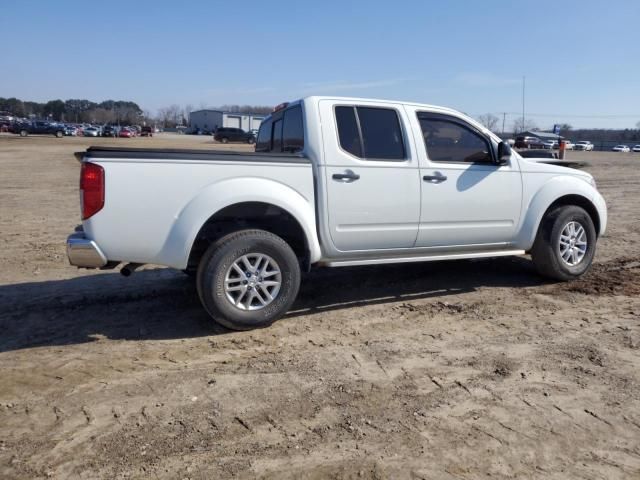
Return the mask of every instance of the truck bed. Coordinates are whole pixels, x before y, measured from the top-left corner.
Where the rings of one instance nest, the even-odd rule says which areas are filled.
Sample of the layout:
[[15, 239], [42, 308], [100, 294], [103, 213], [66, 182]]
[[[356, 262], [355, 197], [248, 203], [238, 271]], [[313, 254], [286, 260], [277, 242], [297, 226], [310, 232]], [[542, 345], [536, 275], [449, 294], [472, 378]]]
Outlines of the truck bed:
[[99, 239], [101, 248], [108, 260], [158, 264], [179, 268], [186, 268], [188, 253], [199, 229], [214, 213], [231, 204], [250, 201], [272, 204], [274, 199], [289, 200], [293, 205], [279, 205], [289, 211], [299, 209], [301, 215], [314, 219], [314, 184], [311, 160], [300, 154], [282, 154], [184, 149], [161, 149], [106, 147], [91, 147], [85, 152], [76, 153], [77, 159], [103, 166], [105, 179], [104, 208], [83, 223], [84, 232], [88, 239]]

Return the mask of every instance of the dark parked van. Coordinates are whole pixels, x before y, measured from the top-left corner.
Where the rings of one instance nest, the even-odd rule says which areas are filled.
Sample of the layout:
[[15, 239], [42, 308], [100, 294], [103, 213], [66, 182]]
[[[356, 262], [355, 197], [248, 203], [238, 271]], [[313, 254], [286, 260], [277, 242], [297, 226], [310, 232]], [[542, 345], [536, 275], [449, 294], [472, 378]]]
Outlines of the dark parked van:
[[515, 143], [515, 148], [529, 149], [533, 148], [537, 148], [541, 149], [545, 148], [543, 141], [536, 137], [528, 136], [517, 136]]
[[255, 143], [255, 137], [252, 133], [246, 132], [239, 128], [235, 128], [226, 127], [222, 128], [218, 128], [214, 134], [214, 140], [218, 141], [222, 143], [237, 142], [252, 144]]

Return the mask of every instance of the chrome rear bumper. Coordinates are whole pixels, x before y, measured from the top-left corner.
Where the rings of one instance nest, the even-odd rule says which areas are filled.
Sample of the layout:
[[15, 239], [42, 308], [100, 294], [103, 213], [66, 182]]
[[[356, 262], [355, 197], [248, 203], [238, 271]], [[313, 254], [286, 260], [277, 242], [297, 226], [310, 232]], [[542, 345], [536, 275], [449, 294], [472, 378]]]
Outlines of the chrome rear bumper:
[[70, 235], [67, 239], [66, 245], [68, 258], [71, 265], [86, 268], [99, 268], [104, 267], [107, 263], [107, 259], [95, 241], [86, 238], [83, 232], [77, 232]]

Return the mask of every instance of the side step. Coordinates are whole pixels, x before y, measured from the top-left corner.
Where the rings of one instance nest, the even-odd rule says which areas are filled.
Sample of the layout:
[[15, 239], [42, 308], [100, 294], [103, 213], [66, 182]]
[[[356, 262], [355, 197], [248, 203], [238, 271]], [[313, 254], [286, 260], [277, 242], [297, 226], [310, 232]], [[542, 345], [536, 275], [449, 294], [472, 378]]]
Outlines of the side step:
[[318, 265], [329, 267], [342, 267], [368, 265], [373, 265], [399, 263], [419, 262], [432, 261], [486, 258], [505, 256], [525, 255], [525, 250], [493, 250], [495, 251], [475, 252], [468, 252], [452, 254], [437, 254], [414, 256], [399, 256], [380, 258], [341, 260], [320, 261]]

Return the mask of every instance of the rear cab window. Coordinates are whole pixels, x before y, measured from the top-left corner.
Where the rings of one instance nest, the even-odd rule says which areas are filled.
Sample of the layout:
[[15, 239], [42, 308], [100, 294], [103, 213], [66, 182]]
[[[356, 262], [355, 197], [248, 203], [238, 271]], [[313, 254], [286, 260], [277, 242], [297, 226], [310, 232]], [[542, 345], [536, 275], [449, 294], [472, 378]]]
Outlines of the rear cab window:
[[261, 152], [284, 153], [298, 153], [304, 149], [304, 124], [302, 110], [300, 103], [285, 109], [275, 112], [261, 123], [257, 138], [255, 152]]

